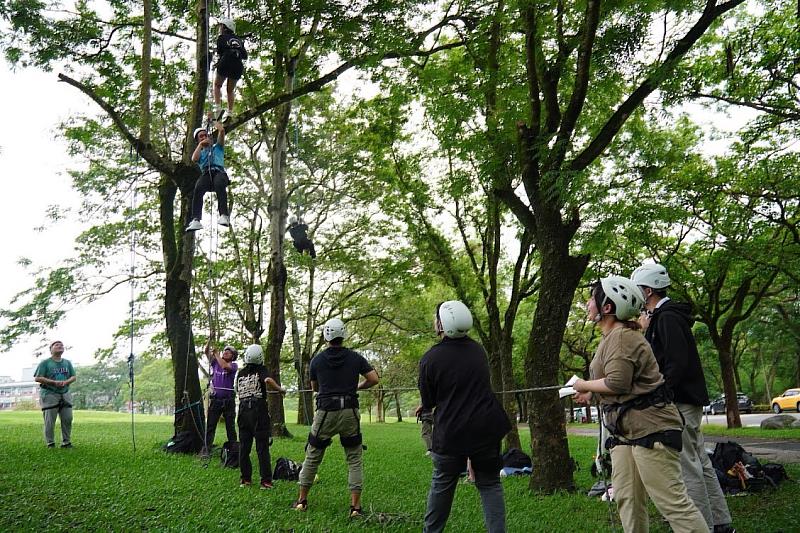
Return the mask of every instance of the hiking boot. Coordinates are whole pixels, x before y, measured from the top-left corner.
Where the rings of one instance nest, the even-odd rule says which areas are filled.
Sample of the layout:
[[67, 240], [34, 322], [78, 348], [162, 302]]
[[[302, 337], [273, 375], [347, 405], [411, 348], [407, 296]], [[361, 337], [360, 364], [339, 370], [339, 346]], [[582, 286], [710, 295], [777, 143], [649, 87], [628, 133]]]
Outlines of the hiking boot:
[[302, 500], [298, 500], [296, 501], [292, 504], [292, 508], [297, 511], [304, 512], [306, 511], [308, 507], [308, 503], [306, 499]]
[[230, 225], [230, 219], [228, 215], [220, 215], [218, 221], [219, 225], [227, 227], [231, 226]]
[[48, 443], [47, 446], [47, 448], [55, 448], [55, 443]]
[[359, 518], [364, 518], [364, 514], [361, 507], [357, 508], [353, 506], [350, 506], [349, 517], [350, 519]]
[[273, 489], [273, 483], [270, 481], [266, 480], [262, 480], [260, 484], [260, 489], [265, 490]]
[[63, 443], [60, 447], [63, 449], [72, 449], [73, 447], [74, 446], [70, 443]]
[[193, 219], [187, 227], [185, 232], [196, 231], [202, 229], [203, 227], [199, 220], [197, 219]]
[[249, 480], [241, 479], [240, 484], [240, 488], [250, 487], [252, 484], [251, 480]]

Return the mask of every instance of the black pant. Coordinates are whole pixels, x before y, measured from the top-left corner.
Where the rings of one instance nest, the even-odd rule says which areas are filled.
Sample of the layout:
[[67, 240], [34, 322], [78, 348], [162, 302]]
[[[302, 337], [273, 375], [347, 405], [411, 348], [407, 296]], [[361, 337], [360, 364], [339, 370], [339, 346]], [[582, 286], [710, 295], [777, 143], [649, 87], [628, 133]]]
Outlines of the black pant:
[[305, 239], [293, 241], [293, 245], [298, 252], [302, 254], [304, 251], [308, 250], [310, 255], [312, 259], [316, 257], [315, 247], [313, 243], [310, 239], [306, 238]]
[[202, 218], [203, 197], [206, 192], [214, 191], [217, 197], [218, 211], [220, 215], [229, 215], [227, 195], [227, 186], [229, 183], [229, 178], [224, 170], [214, 168], [210, 171], [204, 170], [196, 183], [192, 203], [192, 218], [199, 220]]
[[238, 422], [240, 441], [240, 454], [239, 461], [242, 480], [251, 481], [252, 477], [252, 466], [250, 458], [250, 453], [254, 439], [259, 465], [259, 470], [261, 481], [272, 481], [271, 463], [269, 447], [269, 440], [271, 432], [271, 423], [266, 402], [262, 400], [253, 403], [247, 402], [240, 403]]
[[214, 442], [216, 430], [220, 417], [224, 417], [228, 442], [236, 442], [237, 438], [235, 423], [235, 398], [220, 399], [211, 397], [208, 408], [208, 415], [206, 433], [206, 447], [211, 448]]

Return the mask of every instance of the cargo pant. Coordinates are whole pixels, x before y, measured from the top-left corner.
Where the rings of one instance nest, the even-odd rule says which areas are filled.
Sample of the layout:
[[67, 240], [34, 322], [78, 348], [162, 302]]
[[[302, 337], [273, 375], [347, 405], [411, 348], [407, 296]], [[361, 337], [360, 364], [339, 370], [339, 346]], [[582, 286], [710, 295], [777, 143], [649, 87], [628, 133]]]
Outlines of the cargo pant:
[[44, 437], [45, 441], [48, 446], [55, 445], [54, 434], [54, 429], [56, 417], [60, 417], [62, 440], [62, 445], [66, 445], [71, 444], [71, 428], [73, 419], [72, 400], [72, 396], [69, 392], [61, 394], [57, 393], [47, 392], [41, 396], [41, 408], [43, 413], [44, 423]]
[[674, 533], [709, 533], [709, 528], [702, 515], [687, 494], [686, 487], [682, 479], [679, 452], [656, 441], [652, 449], [641, 446], [618, 445], [611, 448], [612, 466], [612, 484], [623, 528], [626, 533], [645, 532], [649, 530], [647, 499], [649, 495], [659, 512], [668, 521]]
[[[311, 431], [318, 439], [324, 440], [332, 439], [336, 435], [347, 438], [356, 435], [360, 432], [360, 416], [358, 408], [347, 408], [334, 411], [317, 410], [312, 424]], [[344, 448], [348, 470], [348, 484], [350, 492], [361, 492], [363, 483], [362, 444]], [[308, 443], [306, 449], [306, 454], [299, 477], [299, 485], [306, 487], [311, 487], [325, 453], [325, 447], [316, 447]]]

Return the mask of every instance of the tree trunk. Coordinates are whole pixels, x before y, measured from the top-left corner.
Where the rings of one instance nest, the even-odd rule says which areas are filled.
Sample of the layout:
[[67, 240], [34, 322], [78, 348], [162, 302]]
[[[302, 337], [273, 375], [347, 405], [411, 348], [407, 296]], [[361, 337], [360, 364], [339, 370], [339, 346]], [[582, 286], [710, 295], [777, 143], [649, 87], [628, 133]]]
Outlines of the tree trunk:
[[712, 336], [718, 351], [722, 381], [726, 402], [726, 416], [728, 428], [738, 428], [742, 427], [740, 415], [738, 407], [736, 383], [731, 352], [732, 340], [728, 335], [723, 334], [722, 336]]
[[384, 393], [384, 391], [382, 388], [375, 391], [376, 400], [375, 401], [376, 409], [376, 413], [377, 423], [384, 423], [385, 421]]
[[394, 394], [394, 398], [396, 410], [396, 415], [398, 423], [403, 421], [401, 409], [401, 405], [399, 396], [399, 392], [395, 391]]
[[[512, 448], [522, 449], [518, 426], [518, 422], [517, 402], [514, 394], [502, 393], [501, 400], [504, 408], [511, 424], [511, 428], [504, 440], [505, 450]], [[501, 391], [508, 391], [516, 389], [513, 373], [511, 346], [511, 341], [507, 331], [503, 333], [503, 341], [501, 345], [500, 355], [502, 384]]]
[[192, 435], [191, 451], [199, 451], [203, 444], [205, 420], [197, 361], [191, 328], [190, 298], [194, 244], [194, 234], [187, 234], [175, 229], [174, 202], [177, 191], [176, 181], [183, 182], [180, 204], [181, 219], [178, 224], [188, 223], [191, 197], [191, 186], [195, 181], [184, 179], [189, 175], [198, 173], [195, 168], [180, 167], [181, 171], [187, 174], [182, 181], [179, 177], [162, 175], [159, 187], [159, 203], [163, 257], [166, 275], [164, 300], [166, 328], [173, 366], [175, 411], [174, 426], [175, 434], [186, 432]]
[[[541, 284], [525, 359], [525, 371], [527, 386], [531, 388], [554, 385], [560, 381], [559, 368], [561, 345], [573, 296], [588, 263], [588, 256], [573, 257], [569, 255], [569, 237], [564, 236], [559, 213], [552, 213], [549, 227], [540, 224], [537, 246], [541, 254]], [[529, 421], [533, 464], [530, 488], [535, 491], [549, 493], [559, 490], [574, 490], [573, 472], [574, 465], [569, 453], [566, 433], [565, 418], [559, 397], [552, 391], [532, 392], [529, 397]]]
[[[286, 329], [285, 310], [287, 271], [284, 264], [284, 246], [285, 222], [288, 205], [285, 179], [288, 123], [291, 110], [291, 103], [284, 103], [275, 109], [275, 138], [272, 155], [272, 165], [270, 211], [270, 239], [271, 243], [270, 272], [271, 297], [270, 302], [270, 318], [267, 349], [267, 366], [274, 379], [280, 384], [280, 356]], [[272, 394], [269, 404], [273, 429], [271, 434], [279, 436], [291, 436], [286, 427], [282, 394]], [[292, 84], [293, 72], [286, 76], [284, 89], [289, 90]]]

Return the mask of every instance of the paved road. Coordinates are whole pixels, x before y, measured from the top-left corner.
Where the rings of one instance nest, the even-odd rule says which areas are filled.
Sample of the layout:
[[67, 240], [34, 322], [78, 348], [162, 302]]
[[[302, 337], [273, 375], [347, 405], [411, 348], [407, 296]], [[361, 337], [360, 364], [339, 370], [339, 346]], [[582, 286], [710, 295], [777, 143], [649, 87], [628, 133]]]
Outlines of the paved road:
[[[756, 413], [754, 414], [740, 414], [743, 427], [760, 427], [761, 421], [775, 415], [774, 413]], [[703, 424], [721, 425], [724, 426], [727, 424], [725, 414], [719, 415], [703, 415]], [[789, 415], [797, 419], [800, 419], [800, 414], [783, 411], [783, 414]]]
[[[800, 463], [800, 440], [736, 437], [736, 438], [706, 435], [707, 448], [713, 448], [713, 443], [734, 440], [755, 456], [762, 462]], [[741, 414], [743, 427], [759, 427], [762, 420], [774, 414]], [[580, 427], [571, 427], [567, 430], [572, 434], [596, 437], [598, 432], [597, 427], [582, 426]], [[703, 424], [726, 425], [725, 415], [709, 415], [703, 417]], [[797, 413], [785, 413], [796, 418], [800, 418]]]

